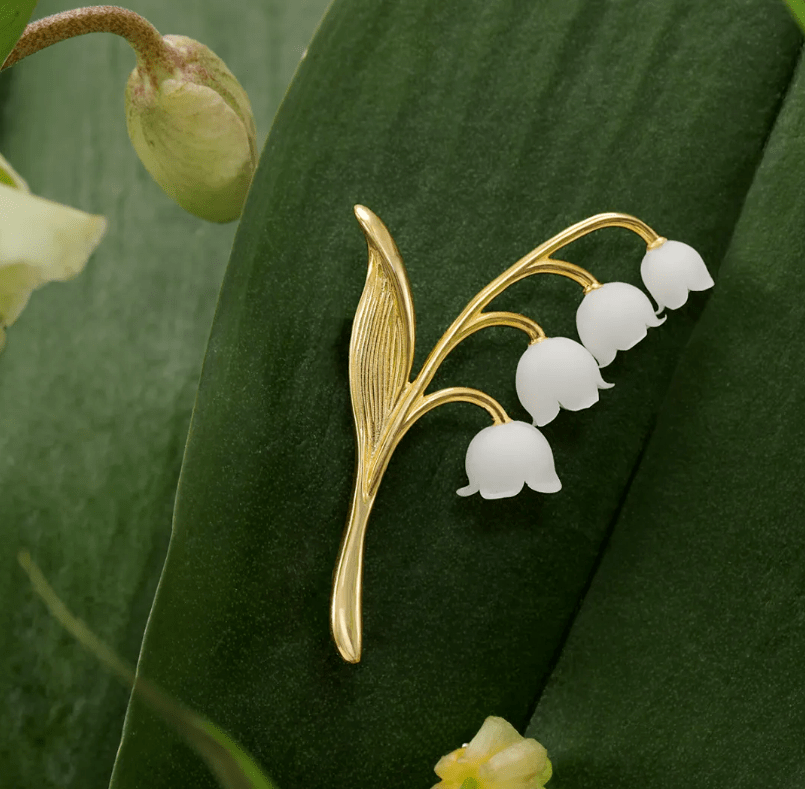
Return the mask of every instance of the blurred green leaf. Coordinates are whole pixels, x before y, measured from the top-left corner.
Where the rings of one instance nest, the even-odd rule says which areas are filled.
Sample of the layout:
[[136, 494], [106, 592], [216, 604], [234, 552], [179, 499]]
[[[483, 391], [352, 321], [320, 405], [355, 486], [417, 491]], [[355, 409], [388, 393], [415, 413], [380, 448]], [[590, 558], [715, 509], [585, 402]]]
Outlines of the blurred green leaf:
[[[128, 661], [136, 658], [167, 547], [176, 486], [204, 350], [223, 273], [236, 228], [212, 226], [189, 216], [161, 192], [136, 157], [126, 131], [123, 103], [125, 82], [135, 62], [130, 47], [118, 36], [86, 35], [48, 48], [0, 74], [0, 150], [27, 181], [34, 193], [109, 218], [109, 232], [82, 274], [72, 282], [37, 290], [19, 321], [10, 330], [0, 364], [0, 648], [0, 785], [19, 789], [104, 789], [108, 785], [129, 693], [79, 652], [19, 582], [15, 554], [26, 545], [63, 595], [97, 625], [98, 635]], [[261, 146], [279, 102], [326, 4], [325, 0], [242, 0], [236, 7], [211, 0], [188, 3], [136, 0], [129, 5], [166, 33], [185, 34], [208, 45], [228, 63], [251, 97]], [[75, 6], [67, 0], [41, 0], [36, 12], [43, 16]]]
[[28, 575], [35, 590], [56, 620], [110, 671], [175, 728], [206, 762], [224, 789], [274, 789], [274, 785], [265, 777], [250, 755], [225, 733], [209, 721], [184, 707], [169, 697], [157, 686], [142, 677], [136, 677], [134, 670], [130, 668], [105, 644], [92, 633], [84, 622], [74, 616], [60, 599], [27, 552], [22, 551], [17, 558]]
[[[358, 666], [342, 663], [327, 633], [330, 581], [349, 500], [355, 454], [346, 374], [350, 324], [363, 286], [367, 253], [351, 207], [362, 202], [386, 221], [406, 261], [417, 315], [417, 368], [441, 333], [475, 292], [529, 249], [578, 219], [607, 209], [635, 213], [661, 233], [699, 248], [715, 274], [730, 245], [800, 54], [801, 37], [781, 3], [745, 0], [739, 6], [673, 0], [611, 3], [554, 0], [541, 3], [335, 0], [277, 116], [255, 179], [219, 299], [179, 485], [170, 550], [141, 654], [140, 669], [223, 724], [261, 760], [284, 789], [329, 785], [356, 787], [432, 785], [435, 760], [471, 735], [489, 713], [526, 727], [600, 567], [620, 546], [623, 575], [650, 545], [658, 515], [647, 506], [637, 523], [642, 542], [618, 541], [620, 515], [655, 423], [664, 424], [669, 381], [688, 360], [687, 343], [710, 294], [699, 294], [606, 370], [615, 387], [590, 411], [563, 414], [546, 429], [564, 486], [561, 493], [491, 502], [458, 499], [466, 445], [487, 419], [471, 408], [437, 409], [409, 432], [389, 466], [373, 515], [366, 547], [364, 659]], [[707, 632], [686, 628], [684, 643], [677, 640], [683, 609], [666, 621], [662, 566], [655, 564], [650, 597], [617, 595], [581, 650], [589, 674], [578, 678], [572, 662], [559, 676], [575, 718], [563, 738], [561, 702], [547, 747], [560, 755], [551, 787], [591, 786], [580, 766], [592, 759], [596, 787], [666, 787], [671, 774], [704, 786], [737, 760], [734, 741], [718, 738], [690, 771], [691, 750], [670, 772], [677, 741], [657, 720], [679, 708], [698, 709], [684, 666], [693, 662], [716, 683], [730, 680], [707, 663]], [[201, 766], [160, 732], [135, 699], [131, 705], [112, 784], [115, 789], [211, 786]], [[502, 329], [476, 334], [447, 361], [436, 383], [475, 386], [496, 396], [517, 415], [513, 370], [525, 346], [520, 336]], [[627, 686], [616, 673], [603, 695], [629, 690], [617, 709], [644, 709], [628, 729], [639, 754], [664, 753], [665, 774], [628, 763], [633, 746], [613, 728], [611, 750], [597, 754], [592, 738], [579, 753], [572, 732], [598, 732], [605, 711], [585, 709], [585, 700], [599, 649], [619, 665], [636, 665], [642, 680]], [[541, 278], [505, 293], [496, 306], [534, 316], [550, 334], [572, 335], [580, 292], [565, 280]], [[639, 282], [640, 242], [611, 230], [580, 241], [566, 255], [604, 280]], [[626, 649], [621, 624], [655, 622], [665, 655], [681, 658], [656, 683], [648, 660], [616, 661], [609, 641]], [[746, 565], [738, 577], [716, 558], [724, 525], [709, 507], [707, 520], [696, 523], [716, 575], [708, 589], [755, 583]], [[690, 420], [705, 443], [710, 423], [696, 416], [698, 398], [672, 412], [665, 439], [676, 464], [683, 467], [689, 443], [670, 440]], [[797, 755], [787, 740], [784, 760], [742, 772], [737, 785], [794, 785], [790, 764]], [[728, 632], [742, 622], [740, 607], [711, 607], [704, 589], [690, 620]], [[729, 727], [734, 706], [706, 700], [706, 723], [686, 720], [686, 743], [706, 741], [708, 726]], [[686, 474], [675, 494], [692, 503], [718, 499], [706, 478]], [[718, 390], [733, 442], [740, 440], [742, 415], [730, 410], [732, 390]], [[755, 254], [754, 294], [772, 263]], [[722, 301], [733, 323], [746, 320], [745, 304]], [[740, 457], [744, 484], [757, 461], [748, 447]], [[737, 508], [731, 515], [744, 535], [757, 525]], [[768, 480], [750, 496], [769, 505], [775, 493]], [[690, 536], [682, 519], [675, 547], [684, 558]], [[740, 353], [724, 325], [719, 347]], [[742, 683], [722, 692], [740, 697]], [[792, 232], [788, 257], [802, 234]]]
[[37, 0], [14, 0], [10, 2], [0, 3], [0, 66], [5, 61], [23, 32], [30, 19], [37, 4]]

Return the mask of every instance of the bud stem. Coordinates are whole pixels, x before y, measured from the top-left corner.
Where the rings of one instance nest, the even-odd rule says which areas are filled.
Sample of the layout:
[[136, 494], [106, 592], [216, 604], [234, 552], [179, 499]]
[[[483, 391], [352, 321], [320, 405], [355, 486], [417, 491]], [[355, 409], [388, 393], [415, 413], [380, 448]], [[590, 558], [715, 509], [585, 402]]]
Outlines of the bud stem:
[[49, 16], [29, 24], [0, 69], [5, 70], [27, 56], [61, 41], [77, 36], [95, 32], [113, 33], [126, 39], [134, 50], [140, 63], [145, 64], [147, 69], [157, 66], [170, 70], [175, 67], [173, 55], [154, 26], [144, 18], [129, 10], [116, 6], [106, 5], [80, 8]]

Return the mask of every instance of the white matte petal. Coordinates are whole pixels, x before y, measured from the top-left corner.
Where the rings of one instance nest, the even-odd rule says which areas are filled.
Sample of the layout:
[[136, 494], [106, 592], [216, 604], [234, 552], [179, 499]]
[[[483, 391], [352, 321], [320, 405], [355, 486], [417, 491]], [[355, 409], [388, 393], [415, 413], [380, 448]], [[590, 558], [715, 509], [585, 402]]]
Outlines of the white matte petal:
[[554, 468], [546, 468], [533, 472], [527, 476], [525, 482], [532, 490], [542, 493], [555, 493], [561, 491], [562, 485]]
[[559, 414], [560, 405], [557, 399], [547, 396], [536, 400], [531, 406], [530, 405], [527, 409], [533, 418], [535, 426], [540, 427], [550, 423]]
[[660, 311], [664, 308], [677, 309], [686, 302], [689, 290], [704, 290], [712, 287], [714, 283], [703, 260], [697, 251], [688, 245], [677, 241], [667, 241], [660, 246], [647, 252], [641, 264], [641, 275], [645, 285], [657, 303]]
[[516, 495], [527, 481], [532, 488], [545, 492], [554, 492], [561, 487], [555, 472], [552, 452], [546, 438], [533, 426], [521, 421], [514, 421], [499, 425], [494, 425], [479, 432], [472, 440], [467, 451], [465, 465], [470, 484], [458, 490], [459, 495], [469, 495], [479, 489], [483, 498], [500, 498]]
[[639, 289], [627, 283], [613, 282], [607, 283], [585, 295], [578, 309], [576, 318], [577, 328], [582, 343], [597, 359], [600, 367], [604, 367], [613, 361], [618, 350], [628, 350], [645, 337], [647, 328], [661, 325], [665, 319], [657, 317], [647, 296]]
[[595, 359], [587, 348], [571, 339], [563, 337], [550, 337], [530, 346], [519, 360], [516, 377], [516, 387], [519, 399], [532, 416], [536, 425], [541, 426], [551, 421], [558, 413], [559, 405], [570, 410], [578, 410], [588, 407], [598, 401], [598, 389], [612, 386], [603, 381]]

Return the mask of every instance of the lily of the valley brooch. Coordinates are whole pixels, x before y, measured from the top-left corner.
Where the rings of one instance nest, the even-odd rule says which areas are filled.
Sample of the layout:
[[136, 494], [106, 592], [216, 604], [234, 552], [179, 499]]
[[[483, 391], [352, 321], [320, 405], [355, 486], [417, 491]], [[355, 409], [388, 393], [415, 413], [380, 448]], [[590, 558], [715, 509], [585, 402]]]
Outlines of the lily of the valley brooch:
[[[475, 404], [487, 410], [494, 424], [478, 432], [468, 447], [465, 466], [470, 483], [456, 492], [463, 497], [478, 492], [488, 500], [516, 495], [525, 484], [537, 492], [552, 493], [561, 489], [549, 443], [537, 428], [553, 420], [561, 408], [577, 411], [595, 404], [599, 398], [598, 390], [612, 387], [602, 379], [599, 369], [612, 363], [618, 350], [627, 350], [646, 336], [647, 328], [659, 326], [666, 319], [657, 316], [666, 308], [675, 309], [686, 303], [689, 290], [706, 290], [714, 284], [700, 255], [688, 245], [663, 238], [636, 217], [617, 213], [598, 214], [574, 225], [537, 247], [491, 282], [472, 299], [433, 348], [417, 377], [409, 381], [414, 352], [415, 324], [411, 290], [401, 256], [387, 228], [373, 212], [361, 205], [354, 210], [368, 243], [368, 273], [352, 329], [349, 357], [349, 380], [357, 443], [357, 465], [351, 506], [335, 572], [331, 604], [331, 629], [339, 652], [347, 662], [359, 662], [362, 648], [362, 579], [364, 540], [368, 519], [384, 473], [397, 444], [417, 419], [440, 404], [462, 401]], [[458, 342], [487, 326], [510, 326], [524, 331], [530, 342], [516, 369], [516, 393], [535, 423], [512, 420], [496, 400], [479, 389], [452, 387], [425, 394], [439, 366]], [[484, 310], [508, 286], [533, 274], [560, 274], [582, 285], [584, 295], [575, 319], [581, 344], [565, 337], [548, 337], [535, 321], [521, 314]], [[656, 313], [648, 297], [638, 287], [622, 282], [601, 283], [582, 267], [552, 257], [567, 245], [597, 229], [621, 226], [639, 235], [648, 246], [640, 268], [643, 282], [658, 305]]]

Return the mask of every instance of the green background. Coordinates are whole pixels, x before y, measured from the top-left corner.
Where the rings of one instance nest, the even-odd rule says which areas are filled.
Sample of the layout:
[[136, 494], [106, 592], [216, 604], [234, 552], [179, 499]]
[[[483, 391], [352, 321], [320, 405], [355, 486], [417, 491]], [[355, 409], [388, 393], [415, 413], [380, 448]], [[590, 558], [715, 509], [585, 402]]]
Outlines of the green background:
[[[74, 39], [42, 51], [0, 75], [0, 150], [39, 195], [109, 217], [109, 232], [79, 278], [37, 291], [17, 323], [8, 330], [6, 350], [0, 356], [0, 779], [2, 789], [107, 787], [119, 740], [128, 693], [47, 616], [16, 562], [17, 551], [27, 547], [64, 599], [105, 639], [134, 663], [168, 543], [175, 490], [200, 368], [218, 291], [236, 227], [210, 225], [189, 216], [164, 195], [139, 162], [127, 136], [123, 100], [125, 82], [135, 62], [130, 46], [116, 36], [97, 34]], [[204, 42], [225, 60], [250, 94], [261, 146], [290, 78], [327, 3], [323, 0], [238, 1], [236, 14], [230, 4], [131, 0], [126, 6], [148, 18], [163, 33], [181, 33]], [[39, 0], [35, 18], [76, 6], [66, 0]]]
[[[234, 246], [210, 338], [180, 482], [170, 551], [143, 647], [140, 670], [244, 742], [282, 787], [431, 785], [435, 760], [471, 737], [487, 714], [501, 715], [545, 744], [556, 766], [551, 787], [802, 786], [803, 717], [802, 421], [802, 251], [800, 34], [777, 0], [627, 2], [476, 0], [336, 0], [306, 56], [273, 127]], [[663, 234], [699, 248], [716, 278], [715, 291], [698, 295], [603, 372], [616, 386], [590, 411], [563, 414], [546, 428], [564, 489], [551, 497], [526, 492], [506, 501], [459, 500], [465, 447], [488, 418], [466, 405], [437, 410], [412, 429], [393, 459], [380, 491], [367, 538], [364, 659], [358, 667], [342, 664], [327, 634], [329, 584], [349, 499], [354, 451], [346, 372], [350, 324], [365, 279], [366, 247], [350, 210], [356, 201], [371, 207], [389, 225], [408, 267], [418, 322], [415, 368], [470, 296], [530, 248], [584, 216], [610, 209], [634, 213]], [[210, 261], [213, 234], [221, 233], [221, 259], [232, 236], [184, 218], [157, 192], [130, 153], [109, 161], [141, 175], [129, 192], [83, 172], [107, 169], [90, 145], [70, 193], [50, 195], [98, 212], [135, 194], [142, 216], [136, 237], [106, 242], [76, 285], [44, 291], [55, 307], [38, 318], [28, 311], [8, 339], [19, 371], [4, 357], [3, 395], [37, 411], [38, 443], [5, 429], [7, 445], [32, 453], [7, 464], [2, 478], [17, 499], [11, 543], [25, 539], [67, 601], [128, 656], [135, 650], [165, 545], [173, 487], [215, 282], [200, 313], [198, 281], [165, 265], [178, 242]], [[112, 699], [99, 696], [83, 730], [69, 719], [80, 678], [42, 683], [43, 672], [80, 672], [94, 692], [101, 685], [90, 659], [75, 655], [13, 577], [16, 675], [32, 686], [24, 698], [29, 752], [59, 753], [57, 735], [84, 743], [84, 771], [113, 736], [98, 726], [102, 709], [116, 733]], [[136, 702], [129, 709], [114, 788], [214, 786], [200, 759]], [[525, 342], [503, 328], [475, 335], [449, 358], [436, 383], [482, 387], [520, 418], [513, 373]], [[495, 306], [529, 313], [551, 334], [574, 334], [578, 287], [562, 279], [539, 278], [514, 287]], [[608, 230], [575, 244], [564, 256], [603, 279], [639, 283], [640, 241], [624, 231]], [[244, 14], [249, 47], [201, 5], [209, 29], [179, 31], [206, 41], [227, 61], [255, 99], [271, 68], [260, 59], [268, 46]], [[22, 322], [48, 335], [29, 342], [65, 364], [57, 380], [41, 386], [48, 361], [21, 357]], [[103, 254], [133, 254], [139, 237], [150, 277], [104, 263]], [[119, 349], [139, 341], [143, 315], [154, 320], [151, 355], [141, 347], [125, 362]], [[191, 306], [183, 322], [167, 296], [166, 275]], [[94, 311], [98, 324], [81, 344], [74, 316]], [[66, 301], [67, 288], [86, 288], [84, 311]], [[120, 434], [115, 443], [102, 428], [103, 405]], [[64, 705], [63, 718], [44, 728], [54, 699]], [[9, 157], [41, 193], [19, 155], [3, 143]], [[106, 287], [126, 294], [115, 304], [100, 297]], [[50, 400], [63, 389], [71, 393], [57, 411]], [[65, 440], [67, 420], [84, 431]], [[90, 137], [104, 126], [81, 119]], [[147, 387], [141, 371], [161, 366]], [[22, 68], [6, 105], [23, 86]]]

